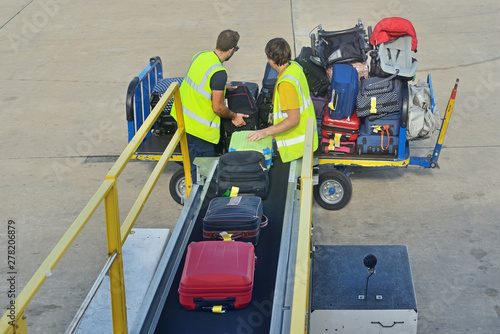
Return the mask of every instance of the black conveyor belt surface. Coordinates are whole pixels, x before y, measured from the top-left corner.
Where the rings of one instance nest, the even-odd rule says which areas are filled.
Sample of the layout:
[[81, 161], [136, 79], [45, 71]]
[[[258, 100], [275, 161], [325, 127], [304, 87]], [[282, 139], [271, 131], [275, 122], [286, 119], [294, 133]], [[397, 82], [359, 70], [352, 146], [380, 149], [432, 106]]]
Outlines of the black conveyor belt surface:
[[[270, 171], [270, 189], [268, 197], [264, 202], [264, 212], [269, 220], [269, 225], [262, 230], [258, 244], [255, 249], [258, 262], [255, 272], [252, 301], [246, 309], [232, 311], [222, 314], [214, 314], [206, 312], [187, 311], [179, 304], [178, 288], [184, 262], [185, 254], [177, 272], [155, 331], [156, 334], [173, 333], [233, 334], [240, 333], [269, 333], [273, 295], [277, 270], [284, 211], [289, 170], [289, 163], [283, 164], [278, 156], [273, 158], [274, 164]], [[207, 196], [202, 206], [199, 217], [193, 229], [190, 241], [202, 241], [202, 220], [211, 196]]]

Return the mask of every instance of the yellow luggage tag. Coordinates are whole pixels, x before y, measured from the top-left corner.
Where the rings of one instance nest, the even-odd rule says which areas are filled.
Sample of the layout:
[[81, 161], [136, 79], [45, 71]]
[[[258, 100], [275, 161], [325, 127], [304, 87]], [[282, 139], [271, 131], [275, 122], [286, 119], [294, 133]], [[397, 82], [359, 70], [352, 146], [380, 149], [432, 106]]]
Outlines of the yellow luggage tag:
[[328, 150], [329, 152], [334, 150], [334, 144], [335, 144], [334, 140], [330, 139], [328, 147]]
[[371, 97], [371, 103], [370, 114], [376, 114], [377, 112], [377, 110], [376, 105], [377, 101], [376, 97]]
[[329, 110], [330, 108], [333, 112], [336, 109], [338, 100], [338, 95], [336, 91], [334, 90], [332, 90], [331, 95], [331, 99], [329, 103], [328, 104]]
[[376, 133], [380, 133], [378, 132], [382, 131], [382, 126], [378, 125], [373, 125], [372, 128], [373, 128], [373, 132]]
[[334, 143], [335, 147], [340, 147], [340, 141], [342, 134], [339, 133], [335, 133], [334, 139]]
[[234, 197], [238, 196], [239, 188], [240, 187], [233, 186], [231, 189], [230, 196], [228, 197]]
[[212, 311], [213, 313], [217, 313], [220, 314], [225, 313], [225, 311], [222, 306], [223, 305], [215, 305], [217, 306], [213, 306]]
[[223, 238], [223, 241], [233, 241], [232, 238], [232, 234], [228, 233], [225, 231], [222, 232], [218, 234]]

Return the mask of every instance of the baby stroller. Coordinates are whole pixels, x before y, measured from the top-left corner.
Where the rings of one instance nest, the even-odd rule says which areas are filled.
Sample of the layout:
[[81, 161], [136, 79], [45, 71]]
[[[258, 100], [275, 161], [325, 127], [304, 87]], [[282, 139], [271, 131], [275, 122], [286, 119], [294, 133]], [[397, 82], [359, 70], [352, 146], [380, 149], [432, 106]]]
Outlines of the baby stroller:
[[418, 65], [417, 60], [412, 57], [412, 51], [417, 52], [417, 39], [415, 30], [411, 22], [405, 19], [397, 17], [390, 17], [382, 20], [375, 26], [370, 37], [370, 43], [374, 46], [374, 50], [370, 52], [371, 59], [371, 75], [376, 76], [387, 76], [395, 75], [408, 80], [414, 78]]

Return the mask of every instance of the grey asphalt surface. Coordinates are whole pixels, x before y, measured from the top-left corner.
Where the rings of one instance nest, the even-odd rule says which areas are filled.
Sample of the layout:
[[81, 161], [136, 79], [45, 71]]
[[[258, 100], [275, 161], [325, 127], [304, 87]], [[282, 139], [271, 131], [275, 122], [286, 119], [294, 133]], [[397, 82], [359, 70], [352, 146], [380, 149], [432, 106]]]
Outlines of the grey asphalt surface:
[[[151, 56], [161, 56], [166, 76], [184, 76], [192, 56], [196, 51], [213, 49], [217, 34], [228, 27], [241, 32], [240, 50], [226, 65], [230, 80], [261, 82], [266, 60], [263, 48], [269, 39], [279, 36], [289, 40], [297, 54], [302, 46], [309, 44], [308, 34], [320, 22], [326, 30], [341, 30], [355, 26], [359, 17], [367, 27], [388, 16], [399, 16], [411, 20], [417, 32], [419, 69], [416, 76], [423, 79], [431, 72], [440, 110], [443, 114], [456, 78], [461, 78], [455, 107], [437, 169], [404, 168], [356, 170], [351, 176], [354, 192], [349, 206], [337, 212], [325, 211], [315, 203], [313, 212], [314, 244], [408, 245], [419, 311], [419, 333], [500, 333], [499, 237], [500, 195], [498, 172], [500, 137], [497, 132], [500, 79], [499, 3], [493, 0], [465, 1], [372, 1], [344, 2], [292, 0], [243, 1], [239, 0], [146, 2], [132, 1], [3, 0], [0, 6], [0, 136], [2, 147], [0, 158], [0, 252], [0, 306], [7, 307], [7, 226], [9, 219], [16, 222], [16, 290], [20, 291], [97, 189], [116, 158], [127, 144], [127, 129], [125, 119], [125, 95], [128, 84], [147, 64]], [[28, 333], [64, 333], [106, 260], [105, 225], [101, 207], [27, 309]], [[138, 220], [137, 227], [173, 228], [181, 209], [170, 197], [168, 191], [169, 176], [179, 167], [173, 164], [168, 167]], [[153, 163], [132, 161], [119, 179], [120, 216], [124, 218], [153, 168]], [[424, 156], [434, 147], [435, 135], [431, 140], [413, 143], [412, 154]]]

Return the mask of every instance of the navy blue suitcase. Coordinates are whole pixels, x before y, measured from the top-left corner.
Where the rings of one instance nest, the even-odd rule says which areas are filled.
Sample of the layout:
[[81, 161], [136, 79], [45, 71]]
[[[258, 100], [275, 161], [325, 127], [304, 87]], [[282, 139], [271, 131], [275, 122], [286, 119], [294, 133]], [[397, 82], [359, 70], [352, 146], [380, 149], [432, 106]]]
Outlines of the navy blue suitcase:
[[373, 135], [378, 134], [379, 136], [384, 126], [389, 126], [388, 132], [390, 136], [398, 136], [400, 131], [401, 116], [401, 112], [397, 113], [388, 114], [382, 117], [371, 120], [371, 117], [367, 117], [363, 118], [363, 121], [360, 128], [360, 133], [367, 135], [371, 134]]
[[203, 236], [205, 240], [230, 238], [237, 241], [250, 242], [256, 246], [259, 239], [260, 229], [267, 225], [267, 219], [263, 214], [263, 206], [262, 199], [257, 196], [236, 196], [234, 197], [218, 197], [211, 200], [208, 207], [205, 217], [203, 219]]
[[337, 119], [344, 119], [352, 116], [355, 109], [359, 83], [357, 70], [352, 65], [346, 64], [333, 64], [333, 74], [331, 84], [329, 110], [330, 118]]
[[356, 150], [359, 155], [364, 154], [393, 154], [397, 156], [398, 150], [399, 136], [387, 136], [384, 132], [384, 135], [381, 134], [371, 135], [362, 134], [360, 133], [357, 139], [356, 144]]

